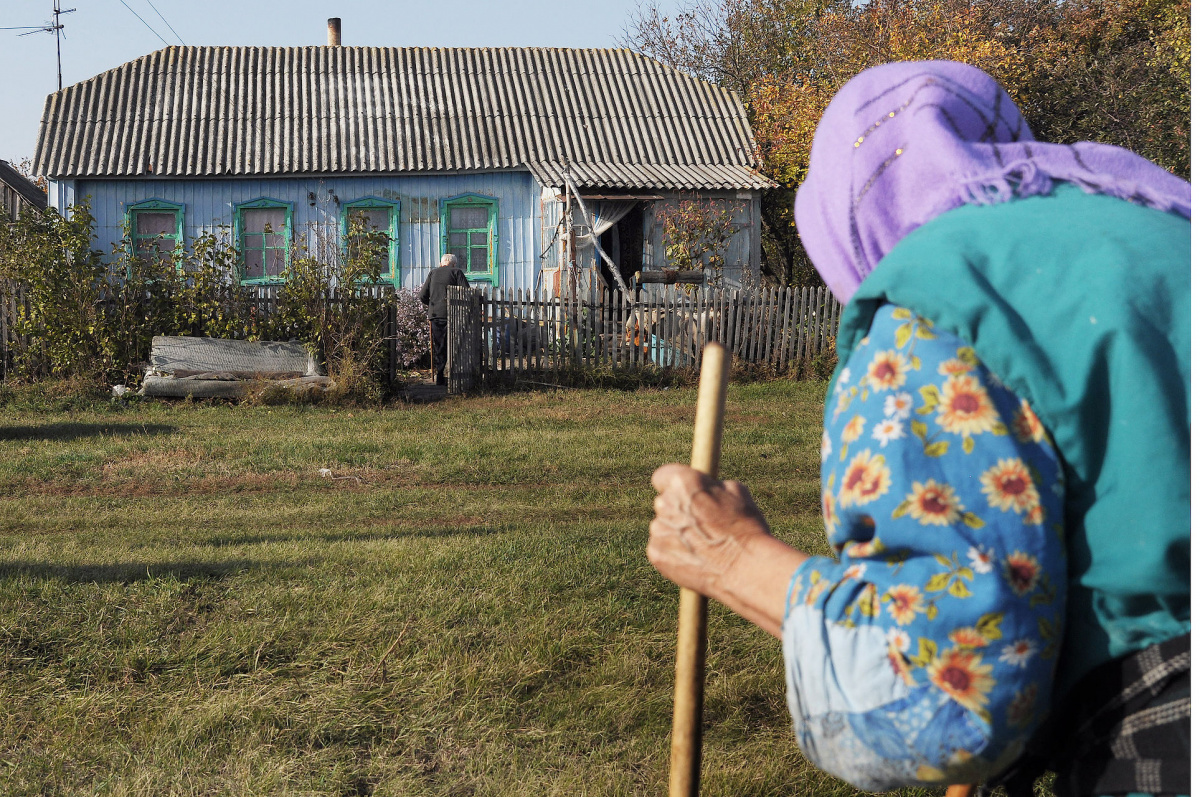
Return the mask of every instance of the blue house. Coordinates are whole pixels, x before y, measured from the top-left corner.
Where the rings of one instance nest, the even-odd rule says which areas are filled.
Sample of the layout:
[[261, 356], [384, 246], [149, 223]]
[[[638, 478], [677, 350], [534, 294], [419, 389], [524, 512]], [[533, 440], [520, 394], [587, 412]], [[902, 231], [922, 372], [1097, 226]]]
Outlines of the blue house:
[[[63, 212], [86, 196], [97, 220], [98, 248], [108, 251], [127, 225], [141, 249], [169, 248], [207, 230], [230, 236], [240, 251], [241, 280], [248, 284], [276, 282], [295, 249], [337, 246], [355, 215], [389, 236], [388, 253], [379, 264], [379, 280], [400, 287], [417, 287], [445, 252], [455, 253], [474, 284], [507, 288], [558, 287], [564, 278], [609, 282], [664, 262], [658, 210], [686, 197], [713, 199], [735, 211], [739, 231], [729, 246], [725, 277], [732, 283], [759, 273], [760, 191], [774, 184], [756, 171], [755, 144], [738, 96], [630, 51], [526, 48], [388, 48], [384, 47], [167, 47], [47, 96], [34, 169], [49, 178], [49, 204]], [[602, 268], [593, 241], [603, 247], [613, 265]]]

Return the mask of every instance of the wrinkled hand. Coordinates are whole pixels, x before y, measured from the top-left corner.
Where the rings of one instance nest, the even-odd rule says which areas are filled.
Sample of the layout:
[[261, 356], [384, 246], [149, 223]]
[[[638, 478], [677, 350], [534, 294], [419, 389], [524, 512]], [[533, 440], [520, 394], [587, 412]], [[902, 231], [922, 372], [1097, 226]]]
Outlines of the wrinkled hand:
[[652, 564], [669, 580], [710, 597], [716, 597], [723, 583], [733, 572], [752, 538], [770, 535], [767, 523], [745, 486], [738, 482], [716, 480], [694, 469], [678, 464], [667, 464], [656, 470], [652, 477], [652, 484], [659, 493], [654, 504], [656, 516], [651, 524], [647, 555]]
[[788, 585], [794, 571], [808, 556], [772, 536], [764, 517], [745, 486], [735, 481], [720, 482], [681, 464], [670, 464], [661, 467], [652, 475], [652, 484], [659, 493], [655, 501], [656, 518], [651, 522], [647, 556], [655, 568], [673, 582], [717, 600], [776, 637], [780, 637]]

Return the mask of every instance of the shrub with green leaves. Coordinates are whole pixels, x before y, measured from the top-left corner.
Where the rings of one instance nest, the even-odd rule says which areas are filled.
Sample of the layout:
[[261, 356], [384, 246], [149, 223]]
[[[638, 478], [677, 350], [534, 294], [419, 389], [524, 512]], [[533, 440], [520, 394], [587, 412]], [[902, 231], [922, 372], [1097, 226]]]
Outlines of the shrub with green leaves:
[[13, 363], [19, 375], [30, 380], [46, 376], [74, 378], [99, 376], [114, 359], [117, 346], [111, 335], [103, 303], [109, 292], [108, 271], [99, 252], [91, 247], [94, 218], [85, 199], [65, 218], [52, 208], [42, 211], [28, 209], [12, 224], [0, 224], [0, 278], [6, 298], [16, 295], [19, 285], [23, 298], [12, 321], [17, 344]]
[[[325, 363], [338, 386], [335, 397], [376, 401], [380, 396], [379, 379], [386, 351], [382, 325], [392, 295], [377, 286], [380, 262], [387, 255], [388, 238], [382, 233], [367, 229], [354, 217], [345, 239], [319, 240], [316, 256], [299, 243], [278, 289], [276, 311], [269, 317], [260, 312], [253, 293], [240, 284], [239, 254], [226, 233], [200, 232], [187, 248], [138, 250], [127, 228], [107, 259], [92, 246], [94, 219], [85, 199], [64, 218], [56, 210], [26, 211], [18, 221], [0, 226], [0, 297], [22, 296], [12, 326], [18, 344], [13, 359], [18, 374], [29, 381], [49, 376], [88, 381], [134, 382], [149, 357], [152, 336], [183, 335], [252, 340], [302, 340]], [[410, 345], [420, 348], [419, 332]]]
[[192, 240], [191, 249], [177, 254], [177, 260], [182, 267], [176, 278], [174, 291], [175, 327], [180, 335], [251, 340], [260, 339], [264, 332], [264, 319], [256, 313], [253, 298], [239, 284], [238, 251], [229, 238], [227, 228], [217, 234], [204, 230]]
[[316, 256], [303, 245], [299, 245], [284, 273], [284, 281], [279, 290], [277, 311], [270, 320], [271, 335], [276, 339], [298, 339], [306, 343], [314, 355], [322, 359], [335, 385], [335, 397], [374, 402], [382, 396], [379, 380], [386, 352], [382, 324], [391, 295], [377, 287], [381, 259], [386, 257], [388, 242], [386, 234], [366, 229], [362, 220], [352, 216], [345, 238], [337, 246], [318, 235]]

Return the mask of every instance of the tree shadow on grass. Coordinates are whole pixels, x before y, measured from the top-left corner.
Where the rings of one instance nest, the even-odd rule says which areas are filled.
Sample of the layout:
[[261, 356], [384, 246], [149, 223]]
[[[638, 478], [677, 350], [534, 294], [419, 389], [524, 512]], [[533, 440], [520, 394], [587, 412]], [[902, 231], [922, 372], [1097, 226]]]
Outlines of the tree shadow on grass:
[[29, 426], [0, 426], [0, 441], [44, 440], [69, 441], [83, 438], [108, 436], [113, 437], [156, 436], [174, 433], [178, 427], [161, 424], [134, 424], [126, 423], [104, 424], [80, 423], [52, 423], [43, 425]]
[[28, 562], [0, 562], [0, 580], [27, 576], [70, 583], [131, 583], [155, 579], [173, 578], [179, 581], [219, 579], [249, 571], [305, 568], [317, 562], [313, 559], [284, 562], [243, 559], [215, 562], [128, 562], [112, 564], [91, 564], [69, 565]]

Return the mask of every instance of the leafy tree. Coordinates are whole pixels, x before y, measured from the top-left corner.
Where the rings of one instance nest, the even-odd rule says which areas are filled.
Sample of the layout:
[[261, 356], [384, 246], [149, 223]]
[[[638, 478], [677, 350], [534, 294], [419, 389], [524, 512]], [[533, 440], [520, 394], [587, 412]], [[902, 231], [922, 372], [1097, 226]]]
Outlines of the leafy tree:
[[19, 287], [25, 300], [18, 303], [13, 329], [19, 339], [28, 343], [15, 353], [15, 367], [26, 379], [49, 375], [68, 378], [95, 378], [112, 359], [115, 344], [104, 321], [102, 302], [110, 286], [100, 252], [91, 248], [93, 220], [86, 198], [65, 218], [52, 209], [41, 211], [27, 208], [13, 224], [0, 224], [0, 287], [11, 297]]
[[624, 44], [690, 73], [742, 92], [765, 173], [783, 186], [763, 194], [764, 270], [778, 282], [809, 284], [818, 279], [800, 246], [791, 217], [791, 198], [806, 172], [813, 131], [830, 99], [847, 80], [867, 67], [898, 60], [947, 59], [970, 63], [990, 73], [1008, 90], [1041, 140], [1064, 143], [1090, 139], [1127, 147], [1185, 178], [1190, 179], [1190, 0], [869, 0], [859, 3], [824, 0], [697, 0], [672, 18], [652, 6], [638, 8], [625, 31]]
[[682, 198], [676, 203], [672, 203], [658, 212], [656, 220], [661, 226], [668, 269], [689, 270], [711, 268], [719, 274], [724, 265], [729, 242], [739, 231], [734, 211], [727, 203], [716, 200], [702, 200], [695, 198]]

